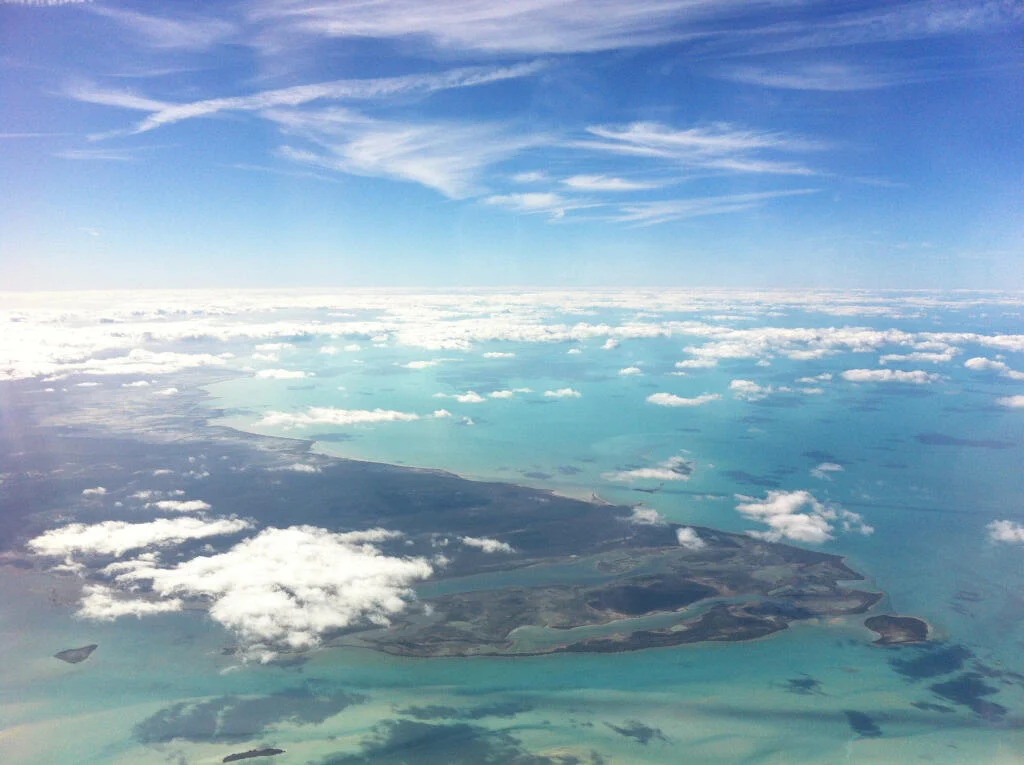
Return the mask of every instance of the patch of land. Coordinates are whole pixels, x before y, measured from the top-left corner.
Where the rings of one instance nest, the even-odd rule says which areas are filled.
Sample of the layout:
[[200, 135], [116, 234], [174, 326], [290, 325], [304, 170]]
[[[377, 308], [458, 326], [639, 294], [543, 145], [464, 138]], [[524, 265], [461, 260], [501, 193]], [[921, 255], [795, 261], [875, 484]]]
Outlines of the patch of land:
[[876, 615], [865, 620], [865, 625], [880, 636], [874, 641], [876, 645], [900, 645], [921, 643], [927, 641], [929, 632], [928, 623], [915, 617], [911, 617], [888, 615]]
[[94, 651], [98, 648], [98, 644], [91, 644], [83, 647], [63, 650], [55, 654], [54, 657], [68, 663], [75, 664], [80, 663], [89, 658]]
[[254, 749], [239, 753], [229, 755], [223, 758], [222, 762], [226, 763], [261, 757], [273, 756], [285, 753], [286, 750], [274, 748], [266, 748], [262, 749]]

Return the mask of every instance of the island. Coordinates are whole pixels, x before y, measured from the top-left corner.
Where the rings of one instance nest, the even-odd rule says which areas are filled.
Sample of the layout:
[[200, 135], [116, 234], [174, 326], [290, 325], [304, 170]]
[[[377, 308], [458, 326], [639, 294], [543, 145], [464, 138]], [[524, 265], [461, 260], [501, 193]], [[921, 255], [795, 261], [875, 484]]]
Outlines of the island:
[[927, 622], [915, 617], [888, 615], [876, 615], [865, 620], [865, 626], [880, 636], [874, 641], [875, 645], [886, 646], [912, 644], [924, 642], [928, 640], [929, 630]]
[[63, 650], [55, 654], [54, 657], [62, 661], [73, 664], [81, 663], [90, 657], [90, 656], [98, 647], [97, 643], [81, 647]]
[[[388, 627], [350, 632], [337, 638], [335, 644], [356, 644], [403, 656], [432, 657], [532, 655], [565, 652], [619, 652], [700, 642], [734, 642], [756, 639], [784, 630], [794, 621], [865, 613], [882, 598], [882, 594], [847, 588], [839, 583], [863, 579], [839, 557], [703, 527], [691, 527], [703, 542], [695, 549], [673, 544], [652, 544], [658, 537], [647, 537], [648, 545], [618, 547], [598, 554], [560, 558], [556, 564], [533, 564], [528, 575], [536, 584], [483, 587], [470, 576], [463, 583], [466, 587], [433, 596], [427, 587], [417, 603]], [[665, 524], [665, 537], [675, 540], [678, 524]], [[513, 582], [527, 572], [510, 571], [503, 577]], [[447, 583], [448, 589], [458, 588], [459, 583]]]
[[285, 753], [285, 750], [276, 748], [265, 748], [263, 749], [254, 749], [239, 753], [229, 755], [223, 758], [222, 762], [225, 763], [233, 762], [260, 757], [267, 757]]

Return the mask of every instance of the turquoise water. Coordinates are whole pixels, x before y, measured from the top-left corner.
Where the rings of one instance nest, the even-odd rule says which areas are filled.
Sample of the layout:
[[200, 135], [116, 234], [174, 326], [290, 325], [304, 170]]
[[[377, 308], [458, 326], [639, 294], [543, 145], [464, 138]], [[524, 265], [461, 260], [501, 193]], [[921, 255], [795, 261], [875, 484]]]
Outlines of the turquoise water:
[[[253, 740], [289, 750], [274, 762], [317, 762], [331, 753], [357, 751], [375, 724], [417, 706], [441, 705], [463, 710], [473, 726], [514, 736], [523, 751], [550, 757], [599, 753], [609, 762], [1018, 762], [1024, 754], [1024, 685], [1006, 672], [1024, 672], [1024, 546], [992, 542], [985, 527], [994, 520], [1024, 521], [1023, 413], [995, 402], [1022, 389], [1024, 383], [964, 369], [966, 358], [997, 353], [966, 343], [950, 363], [894, 362], [885, 367], [942, 374], [929, 384], [855, 383], [840, 379], [842, 370], [879, 367], [879, 354], [911, 350], [887, 347], [800, 360], [771, 351], [673, 375], [686, 347], [708, 343], [707, 337], [626, 338], [606, 351], [603, 337], [573, 342], [478, 342], [469, 350], [436, 350], [362, 338], [300, 337], [272, 363], [253, 362], [251, 343], [228, 344], [240, 364], [306, 371], [307, 379], [261, 379], [250, 373], [207, 386], [209, 409], [225, 410], [215, 423], [259, 434], [320, 438], [315, 450], [340, 457], [443, 469], [474, 479], [509, 481], [623, 504], [643, 503], [673, 521], [744, 531], [764, 528], [736, 511], [738, 494], [763, 499], [768, 491], [805, 491], [861, 515], [874, 534], [841, 533], [814, 548], [843, 555], [888, 597], [879, 610], [926, 618], [938, 639], [974, 653], [960, 671], [988, 672], [995, 692], [985, 698], [1009, 709], [1000, 719], [987, 719], [928, 690], [958, 673], [914, 680], [896, 671], [890, 662], [922, 655], [917, 649], [875, 648], [860, 616], [797, 624], [786, 633], [747, 644], [690, 646], [622, 654], [443, 660], [400, 659], [353, 647], [319, 650], [297, 667], [243, 665], [220, 653], [225, 634], [199, 613], [186, 613], [87, 625], [69, 618], [67, 609], [38, 607], [48, 580], [25, 571], [1, 578], [0, 649], [5, 657], [0, 747], [6, 762], [214, 762], [251, 744], [194, 742], [140, 743], [132, 730], [137, 723], [177, 702], [232, 696], [256, 697], [315, 682], [361, 696], [361, 700], [315, 724], [279, 719]], [[416, 413], [418, 421], [293, 428], [260, 424], [266, 412], [302, 413], [312, 407]], [[904, 331], [996, 333], [1014, 326], [955, 312], [932, 311], [926, 318], [855, 321]], [[608, 475], [655, 465], [680, 454], [696, 465], [691, 480], [616, 482]], [[83, 665], [59, 666], [38, 655], [37, 640], [46, 640], [45, 656], [84, 638], [105, 648]], [[503, 581], [558, 576], [558, 570], [425, 583], [422, 595]], [[836, 317], [793, 313], [732, 322], [737, 326], [836, 326]], [[656, 391], [689, 398], [712, 393], [721, 397], [699, 406], [663, 407], [645, 402]], [[729, 384], [738, 378], [774, 388], [756, 401], [736, 397]], [[515, 715], [472, 716], [474, 708], [520, 701]], [[633, 721], [661, 732], [645, 742], [619, 732]], [[634, 315], [607, 310], [586, 320], [618, 325]], [[825, 461], [844, 467], [820, 479], [810, 471]], [[352, 343], [361, 349], [326, 356], [319, 348]], [[552, 636], [525, 630], [525, 644], [545, 644]], [[1024, 370], [1024, 354], [1004, 353], [1007, 366]], [[530, 388], [507, 399], [488, 399], [491, 391]], [[488, 400], [472, 404], [449, 397], [471, 391]], [[795, 381], [825, 373], [834, 378], [812, 386]], [[579, 397], [545, 397], [563, 387], [579, 391]], [[398, 365], [431, 359], [439, 364], [414, 370]], [[880, 735], [853, 723], [866, 714]], [[517, 355], [486, 359], [488, 351]], [[643, 374], [619, 375], [635, 365]], [[430, 417], [443, 407], [452, 417]]]

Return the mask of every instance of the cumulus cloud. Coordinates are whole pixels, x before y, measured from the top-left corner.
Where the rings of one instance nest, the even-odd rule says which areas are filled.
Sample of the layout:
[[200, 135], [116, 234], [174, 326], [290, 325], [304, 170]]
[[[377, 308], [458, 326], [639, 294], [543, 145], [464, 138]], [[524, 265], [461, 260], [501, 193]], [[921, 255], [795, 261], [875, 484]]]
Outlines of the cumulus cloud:
[[875, 530], [864, 523], [860, 515], [836, 506], [827, 505], [819, 501], [808, 491], [789, 491], [769, 491], [763, 500], [737, 494], [737, 499], [744, 500], [735, 508], [747, 518], [767, 525], [769, 530], [748, 532], [752, 536], [774, 542], [785, 540], [819, 544], [834, 538], [833, 533], [837, 529], [869, 535]]
[[398, 366], [409, 369], [416, 370], [424, 369], [439, 365], [445, 361], [444, 359], [437, 359], [433, 360], [420, 360], [397, 364]]
[[645, 398], [648, 403], [666, 407], [689, 407], [700, 406], [723, 398], [718, 394], [702, 394], [696, 397], [688, 398], [682, 397], [665, 392], [654, 393]]
[[125, 616], [141, 617], [161, 613], [180, 611], [184, 605], [180, 599], [149, 600], [124, 595], [105, 585], [88, 585], [84, 589], [77, 613], [79, 617], [100, 621], [109, 621]]
[[461, 403], [483, 403], [487, 399], [474, 391], [470, 391], [460, 394], [450, 394], [438, 393], [434, 394], [434, 398], [451, 398]]
[[569, 387], [555, 390], [548, 390], [544, 392], [544, 396], [550, 398], [580, 398], [582, 394], [578, 391]]
[[919, 370], [910, 371], [887, 369], [853, 369], [842, 372], [841, 376], [844, 380], [861, 383], [867, 382], [890, 383], [899, 383], [920, 385], [933, 383], [942, 379], [940, 375]]
[[644, 506], [633, 506], [631, 514], [626, 521], [640, 525], [664, 525], [665, 521], [660, 512], [653, 508], [649, 508]]
[[813, 477], [825, 480], [831, 480], [829, 474], [835, 472], [842, 472], [844, 469], [842, 465], [830, 462], [821, 463], [810, 471]]
[[28, 548], [36, 554], [53, 557], [68, 557], [78, 554], [119, 556], [130, 550], [148, 547], [173, 545], [189, 540], [232, 534], [251, 528], [251, 522], [235, 518], [209, 520], [191, 517], [163, 518], [143, 523], [129, 523], [121, 521], [107, 521], [90, 525], [76, 523], [47, 531], [28, 542]]
[[371, 410], [350, 410], [327, 407], [310, 407], [305, 413], [292, 413], [273, 411], [266, 413], [258, 424], [265, 427], [302, 428], [314, 425], [335, 425], [339, 426], [371, 424], [385, 422], [406, 422], [420, 419], [419, 415], [392, 410], [377, 409]]
[[1002, 406], [1010, 408], [1024, 408], [1024, 395], [1011, 395], [1013, 396], [1002, 397], [997, 399], [997, 403]]
[[302, 379], [311, 375], [305, 371], [297, 370], [273, 369], [265, 369], [256, 373], [256, 377], [262, 379], [288, 380], [293, 379]]
[[687, 527], [681, 527], [676, 529], [676, 535], [678, 544], [683, 547], [690, 550], [699, 550], [706, 547], [706, 543], [697, 533], [693, 528]]
[[620, 482], [631, 482], [639, 480], [676, 481], [688, 481], [695, 468], [694, 463], [680, 456], [674, 456], [653, 467], [642, 468], [604, 473], [602, 477], [606, 480]]
[[516, 354], [512, 352], [485, 352], [483, 355], [484, 358], [512, 358], [516, 356]]
[[756, 401], [764, 398], [768, 395], [777, 391], [784, 392], [790, 392], [790, 389], [785, 387], [776, 388], [772, 386], [763, 386], [751, 380], [735, 379], [730, 382], [730, 390], [736, 398], [748, 401]]
[[198, 512], [210, 510], [212, 506], [207, 502], [200, 500], [161, 500], [153, 502], [147, 503], [147, 507], [155, 508], [162, 511], [183, 513], [192, 512]]
[[107, 489], [101, 486], [97, 486], [97, 487], [85, 489], [81, 492], [83, 496], [102, 496], [107, 494]]
[[629, 376], [642, 375], [643, 371], [640, 367], [634, 366], [624, 368], [620, 369], [618, 373], [621, 376]]
[[169, 568], [150, 566], [127, 571], [114, 579], [123, 588], [147, 581], [160, 599], [201, 599], [209, 604], [209, 616], [235, 634], [248, 655], [267, 659], [278, 648], [301, 650], [315, 647], [324, 633], [359, 623], [387, 625], [393, 615], [402, 611], [413, 596], [410, 585], [431, 575], [434, 569], [426, 559], [386, 556], [375, 544], [397, 537], [397, 533], [375, 528], [364, 532], [336, 533], [312, 526], [297, 526], [284, 529], [268, 528], [223, 553], [193, 558]]
[[282, 466], [274, 469], [282, 471], [313, 474], [314, 473], [322, 473], [322, 468], [319, 466], [306, 463], [293, 463], [288, 465]]
[[718, 360], [714, 358], [701, 358], [699, 359], [690, 359], [678, 362], [675, 363], [675, 367], [682, 370], [691, 369], [712, 368], [717, 366]]
[[1024, 372], [1011, 369], [1004, 361], [992, 360], [982, 357], [975, 357], [967, 360], [964, 364], [965, 367], [973, 371], [986, 371], [995, 372], [1005, 378], [1019, 381], [1024, 380]]
[[443, 409], [438, 409], [433, 412], [431, 416], [436, 419], [441, 419], [450, 418], [453, 416], [451, 412], [447, 410]]
[[1013, 543], [1024, 544], [1024, 525], [1007, 520], [998, 520], [990, 523], [986, 527], [989, 533], [989, 539], [994, 542]]
[[514, 553], [515, 549], [507, 543], [491, 538], [483, 538], [464, 536], [459, 539], [463, 545], [479, 549], [486, 553]]

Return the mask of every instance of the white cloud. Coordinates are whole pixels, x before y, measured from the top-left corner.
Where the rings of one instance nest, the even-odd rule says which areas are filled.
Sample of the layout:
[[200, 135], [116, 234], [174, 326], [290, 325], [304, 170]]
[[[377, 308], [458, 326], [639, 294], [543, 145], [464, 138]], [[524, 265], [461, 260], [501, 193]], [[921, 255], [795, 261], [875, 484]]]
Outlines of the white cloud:
[[418, 370], [429, 368], [440, 364], [445, 360], [441, 359], [437, 359], [433, 360], [420, 360], [397, 364], [398, 366], [409, 369]]
[[619, 341], [613, 338], [608, 338], [602, 346], [601, 346], [603, 350], [613, 350], [619, 346]]
[[950, 362], [960, 351], [955, 348], [950, 348], [941, 352], [936, 352], [916, 351], [911, 353], [899, 354], [888, 354], [884, 355], [879, 358], [879, 363], [883, 365], [895, 362], [921, 362], [937, 364]]
[[236, 518], [209, 520], [187, 517], [163, 518], [143, 523], [130, 523], [119, 521], [107, 521], [90, 525], [76, 523], [47, 531], [28, 542], [27, 546], [36, 554], [54, 557], [68, 557], [75, 554], [119, 556], [130, 550], [152, 546], [162, 546], [176, 544], [189, 540], [236, 533], [251, 527], [250, 522]]
[[123, 597], [115, 590], [105, 585], [87, 585], [84, 589], [77, 615], [83, 618], [99, 621], [109, 621], [125, 616], [134, 616], [138, 618], [155, 614], [182, 610], [184, 604], [180, 599], [146, 600], [134, 597]]
[[172, 396], [177, 394], [180, 392], [178, 388], [174, 387], [169, 387], [158, 391], [157, 391], [155, 395], [166, 396]]
[[555, 390], [548, 390], [544, 392], [544, 396], [550, 398], [580, 398], [582, 394], [578, 391], [569, 387]]
[[920, 385], [933, 383], [942, 379], [941, 375], [920, 370], [909, 371], [886, 369], [853, 369], [842, 372], [841, 376], [844, 380], [861, 383], [869, 382], [890, 383], [888, 382]]
[[516, 354], [511, 352], [485, 352], [483, 355], [484, 358], [512, 358], [516, 356]]
[[339, 426], [371, 424], [385, 422], [405, 422], [418, 420], [420, 415], [398, 411], [381, 409], [367, 410], [350, 410], [327, 407], [310, 407], [305, 413], [292, 413], [272, 411], [265, 414], [258, 424], [265, 427], [302, 428], [314, 425], [335, 425]]
[[562, 184], [576, 190], [598, 192], [624, 192], [654, 189], [665, 184], [654, 182], [631, 181], [623, 178], [600, 175], [577, 175], [561, 180]]
[[447, 410], [443, 409], [438, 409], [433, 412], [431, 416], [436, 419], [441, 419], [450, 418], [453, 416], [451, 412]]
[[137, 388], [148, 387], [152, 384], [148, 381], [144, 380], [139, 380], [127, 383], [122, 383], [121, 387], [130, 388]]
[[248, 655], [266, 659], [278, 648], [301, 650], [315, 647], [324, 633], [359, 623], [388, 624], [391, 616], [403, 610], [413, 595], [409, 585], [432, 575], [433, 568], [424, 558], [401, 558], [384, 555], [375, 545], [398, 535], [381, 529], [339, 534], [311, 526], [297, 526], [284, 529], [268, 528], [221, 554], [192, 558], [170, 568], [144, 567], [119, 575], [115, 580], [121, 587], [149, 581], [154, 593], [164, 599], [186, 598], [207, 600], [210, 617], [236, 634]]
[[824, 480], [831, 480], [829, 474], [835, 472], [840, 472], [844, 471], [843, 466], [839, 464], [830, 462], [822, 462], [810, 471], [812, 476]]
[[700, 406], [723, 398], [718, 394], [710, 394], [706, 393], [695, 397], [689, 398], [682, 397], [666, 392], [660, 392], [649, 395], [645, 400], [649, 403], [666, 407], [689, 407]]
[[181, 513], [206, 511], [212, 508], [210, 504], [201, 500], [160, 500], [146, 504], [150, 507], [167, 512], [177, 512]]
[[676, 362], [674, 366], [678, 369], [690, 369], [713, 368], [717, 366], [718, 360], [714, 358], [703, 358], [699, 359], [692, 359]]
[[507, 543], [495, 539], [464, 536], [459, 538], [463, 545], [476, 548], [486, 553], [495, 553], [499, 552], [506, 553], [514, 553], [515, 549]]
[[[762, 203], [776, 199], [817, 193], [817, 189], [802, 189], [758, 192], [717, 196], [645, 202], [634, 202], [622, 204], [618, 213], [611, 218], [615, 221], [634, 224], [638, 226], [648, 226], [678, 220], [737, 212], [759, 207]], [[751, 165], [749, 172], [772, 172], [768, 169], [753, 170]]]
[[270, 343], [260, 343], [255, 345], [254, 350], [262, 352], [276, 352], [284, 350], [290, 350], [295, 348], [294, 343], [284, 342], [272, 342]]
[[256, 373], [256, 377], [262, 379], [286, 380], [297, 379], [303, 379], [310, 376], [307, 372], [299, 370], [271, 369], [266, 369]]
[[102, 496], [107, 494], [107, 489], [101, 486], [97, 486], [97, 487], [85, 489], [81, 492], [83, 496]]
[[1024, 408], [1024, 395], [1011, 395], [1013, 396], [1002, 397], [997, 399], [997, 403], [1002, 406], [1010, 408]]
[[643, 371], [640, 367], [634, 366], [624, 368], [620, 369], [618, 373], [621, 376], [631, 376], [642, 375]]
[[466, 393], [458, 394], [450, 394], [438, 393], [434, 394], [434, 398], [451, 398], [461, 403], [482, 403], [487, 400], [482, 396], [474, 391], [467, 391]]
[[676, 529], [676, 535], [678, 544], [683, 547], [690, 550], [699, 550], [706, 547], [706, 542], [700, 538], [694, 529], [689, 527], [681, 527]]
[[874, 529], [864, 523], [860, 515], [835, 506], [827, 505], [817, 500], [809, 491], [769, 491], [766, 498], [762, 500], [740, 495], [736, 498], [743, 500], [736, 508], [745, 517], [766, 524], [770, 529], [766, 531], [748, 532], [753, 536], [775, 542], [785, 539], [808, 543], [822, 543], [834, 538], [833, 533], [837, 527], [843, 531], [860, 533], [866, 535], [873, 533]]
[[125, 27], [130, 33], [134, 41], [144, 43], [155, 49], [166, 50], [205, 50], [225, 41], [233, 35], [236, 28], [232, 23], [223, 20], [198, 18], [187, 19], [177, 18], [173, 19], [90, 3], [88, 7], [92, 12], [108, 18]]
[[275, 469], [278, 470], [292, 472], [313, 474], [322, 472], [322, 468], [319, 466], [306, 463], [293, 463]]
[[582, 353], [582, 350], [578, 348], [572, 348], [567, 351], [567, 354], [572, 355], [577, 355]]
[[524, 214], [544, 214], [550, 216], [553, 220], [563, 218], [567, 212], [574, 210], [595, 207], [594, 203], [571, 199], [552, 192], [528, 192], [499, 195], [491, 195], [483, 200], [486, 204], [503, 207]]
[[609, 472], [602, 474], [602, 478], [609, 481], [622, 482], [630, 482], [641, 480], [674, 481], [688, 481], [694, 469], [694, 463], [680, 456], [676, 456], [664, 461], [653, 467], [633, 469], [624, 471]]
[[987, 526], [990, 540], [994, 542], [1017, 543], [1024, 544], [1024, 525], [1007, 520], [999, 520], [991, 522]]
[[625, 520], [640, 525], [664, 525], [665, 521], [660, 512], [653, 508], [649, 508], [644, 506], [634, 506], [630, 516]]
[[991, 360], [983, 357], [975, 357], [967, 360], [964, 364], [965, 367], [973, 371], [988, 371], [995, 372], [1005, 378], [1019, 381], [1024, 380], [1024, 373], [1010, 368], [1005, 362], [995, 360]]

